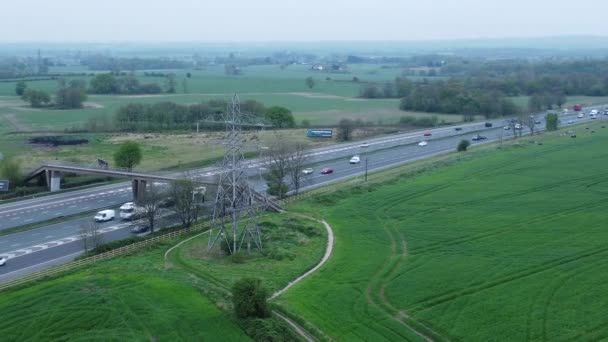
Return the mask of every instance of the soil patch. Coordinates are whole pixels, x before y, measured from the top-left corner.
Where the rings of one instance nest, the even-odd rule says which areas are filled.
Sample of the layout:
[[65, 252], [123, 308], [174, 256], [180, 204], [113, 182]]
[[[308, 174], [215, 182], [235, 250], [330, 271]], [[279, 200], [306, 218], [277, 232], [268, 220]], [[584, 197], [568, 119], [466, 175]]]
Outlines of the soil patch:
[[43, 136], [39, 137], [36, 137], [29, 139], [29, 143], [38, 145], [51, 146], [55, 147], [58, 146], [79, 145], [88, 144], [90, 140], [77, 136]]

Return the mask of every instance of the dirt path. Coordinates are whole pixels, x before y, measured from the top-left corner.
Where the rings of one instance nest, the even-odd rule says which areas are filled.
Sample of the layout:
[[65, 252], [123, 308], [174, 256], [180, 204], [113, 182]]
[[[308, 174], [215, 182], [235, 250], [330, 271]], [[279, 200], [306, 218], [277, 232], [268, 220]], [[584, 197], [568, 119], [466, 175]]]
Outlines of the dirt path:
[[270, 301], [275, 299], [284, 293], [288, 290], [293, 286], [301, 281], [310, 275], [315, 272], [327, 262], [331, 256], [333, 251], [334, 239], [334, 235], [330, 225], [326, 221], [322, 220], [318, 220], [311, 217], [304, 215], [298, 214], [295, 216], [298, 216], [321, 223], [323, 224], [327, 232], [328, 238], [326, 249], [323, 257], [320, 262], [311, 269], [292, 281], [284, 288], [275, 292], [269, 299]]

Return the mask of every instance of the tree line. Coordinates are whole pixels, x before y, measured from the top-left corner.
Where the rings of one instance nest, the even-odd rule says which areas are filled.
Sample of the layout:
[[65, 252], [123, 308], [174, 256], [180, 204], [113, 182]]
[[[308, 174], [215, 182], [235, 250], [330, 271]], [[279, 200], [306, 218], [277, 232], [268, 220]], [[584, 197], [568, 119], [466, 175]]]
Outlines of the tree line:
[[[199, 123], [199, 128], [212, 130], [223, 129], [223, 116], [229, 106], [225, 100], [212, 99], [200, 103], [188, 105], [182, 105], [171, 102], [163, 102], [152, 104], [131, 103], [119, 108], [114, 117], [114, 129], [125, 132], [152, 131], [191, 130]], [[248, 100], [241, 103], [241, 111], [259, 118], [260, 123], [266, 122], [277, 128], [288, 128], [295, 127], [295, 121], [292, 113], [287, 108], [276, 106], [266, 108], [260, 101]]]
[[21, 81], [16, 83], [15, 92], [19, 96], [25, 101], [29, 102], [32, 108], [36, 108], [49, 107], [59, 109], [69, 109], [82, 108], [83, 102], [87, 100], [86, 82], [82, 80], [73, 80], [67, 81], [64, 79], [58, 79], [58, 88], [55, 94], [54, 103], [51, 98], [51, 97], [46, 91], [33, 89], [28, 88], [27, 82]]
[[98, 74], [90, 81], [90, 92], [94, 94], [158, 94], [164, 91], [168, 93], [176, 93], [176, 78], [174, 73], [166, 75], [165, 80], [164, 89], [156, 83], [141, 83], [137, 77], [133, 74], [128, 74], [123, 77], [117, 77], [112, 73], [104, 73]]
[[154, 58], [119, 58], [101, 55], [94, 55], [83, 58], [81, 64], [86, 66], [91, 70], [105, 70], [118, 71], [125, 70], [129, 71], [142, 70], [177, 69], [182, 69], [190, 67], [192, 63], [189, 63], [172, 59]]

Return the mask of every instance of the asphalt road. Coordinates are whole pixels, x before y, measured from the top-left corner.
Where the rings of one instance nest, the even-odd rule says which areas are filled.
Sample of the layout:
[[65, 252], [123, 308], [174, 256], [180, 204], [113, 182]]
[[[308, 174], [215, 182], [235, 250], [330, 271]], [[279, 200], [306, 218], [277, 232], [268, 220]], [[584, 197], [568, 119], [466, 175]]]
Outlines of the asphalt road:
[[[367, 140], [369, 147], [361, 147], [361, 142], [341, 145], [312, 150], [310, 158], [314, 172], [306, 177], [302, 188], [313, 188], [344, 179], [364, 174], [366, 158], [369, 171], [376, 170], [452, 151], [461, 139], [470, 139], [478, 133], [488, 138], [474, 144], [487, 143], [501, 138], [508, 139], [513, 137], [513, 132], [504, 130], [504, 120], [492, 120], [493, 128], [486, 128], [483, 123], [460, 125], [463, 130], [457, 131], [452, 126], [429, 130], [432, 136], [424, 136], [425, 131], [414, 132]], [[78, 230], [83, 223], [90, 222], [92, 218], [82, 218], [0, 237], [0, 255], [10, 256], [6, 266], [0, 268], [0, 283], [57, 263], [69, 261], [82, 252], [82, 243], [78, 237]], [[64, 214], [73, 213], [112, 205], [116, 207], [132, 198], [130, 190], [124, 183], [74, 192], [54, 195], [38, 199], [14, 203], [0, 207], [0, 222], [6, 223], [8, 217], [19, 215], [44, 221], [44, 211], [55, 212], [51, 217], [55, 217], [57, 212]], [[102, 224], [105, 242], [128, 237], [133, 223], [112, 222]], [[266, 186], [260, 175], [266, 170], [266, 165], [258, 160], [250, 160], [247, 172], [251, 180], [260, 191]], [[573, 119], [574, 124], [592, 120], [587, 116], [583, 119], [576, 119], [576, 112], [559, 117], [563, 123]], [[361, 155], [361, 163], [352, 165], [348, 162], [353, 155]], [[200, 175], [208, 175], [218, 171], [213, 168], [197, 170]], [[332, 168], [334, 172], [328, 175], [319, 174], [323, 168]], [[417, 145], [422, 140], [429, 142], [425, 147]], [[542, 119], [538, 127], [545, 127]], [[524, 134], [530, 132], [524, 127]], [[599, 119], [608, 119], [602, 115]]]

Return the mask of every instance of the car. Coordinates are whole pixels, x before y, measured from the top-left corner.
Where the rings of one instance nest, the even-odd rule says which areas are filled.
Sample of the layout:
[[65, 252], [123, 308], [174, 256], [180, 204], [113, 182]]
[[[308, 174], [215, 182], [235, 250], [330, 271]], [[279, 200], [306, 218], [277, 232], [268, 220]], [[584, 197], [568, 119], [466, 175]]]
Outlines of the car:
[[518, 130], [522, 129], [522, 125], [518, 123], [516, 124], [515, 124], [514, 128]]
[[147, 225], [140, 225], [136, 226], [131, 229], [131, 233], [136, 234], [141, 234], [146, 232], [150, 230], [150, 227]]
[[335, 171], [334, 170], [330, 168], [326, 168], [324, 169], [319, 173], [324, 174], [331, 174]]
[[420, 141], [418, 144], [418, 146], [427, 146], [428, 144], [428, 142], [426, 141]]
[[94, 220], [97, 222], [104, 222], [113, 220], [115, 217], [115, 211], [113, 210], [101, 210], [103, 211], [99, 211], [94, 217]]
[[6, 264], [7, 258], [3, 256], [0, 256], [0, 266], [5, 266]]
[[537, 120], [533, 123], [537, 124], [541, 124], [541, 121], [539, 120]]
[[473, 142], [474, 141], [478, 141], [488, 139], [484, 136], [482, 136], [478, 134], [476, 136], [472, 137]]
[[425, 131], [424, 136], [430, 136], [433, 134], [430, 132], [426, 132]]
[[363, 143], [359, 146], [362, 148], [366, 148], [370, 146], [370, 144], [366, 142]]
[[567, 123], [570, 124], [574, 124], [574, 121], [572, 120], [568, 120]]
[[584, 113], [579, 113], [577, 116], [577, 118], [584, 118]]
[[357, 155], [356, 155], [352, 157], [349, 162], [351, 164], [356, 164], [360, 163], [360, 157]]
[[455, 131], [461, 131], [462, 129], [462, 127], [457, 127], [456, 126]]
[[490, 122], [486, 122], [485, 125], [485, 127], [491, 127], [494, 125]]
[[302, 169], [302, 173], [306, 175], [311, 174], [313, 173], [313, 169], [311, 168], [307, 168], [303, 170]]
[[606, 115], [608, 115], [608, 110], [604, 110], [603, 114]]
[[509, 126], [504, 126], [503, 129], [505, 130], [509, 130], [512, 128]]

